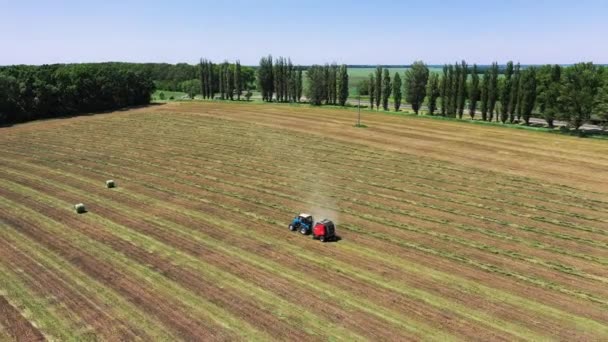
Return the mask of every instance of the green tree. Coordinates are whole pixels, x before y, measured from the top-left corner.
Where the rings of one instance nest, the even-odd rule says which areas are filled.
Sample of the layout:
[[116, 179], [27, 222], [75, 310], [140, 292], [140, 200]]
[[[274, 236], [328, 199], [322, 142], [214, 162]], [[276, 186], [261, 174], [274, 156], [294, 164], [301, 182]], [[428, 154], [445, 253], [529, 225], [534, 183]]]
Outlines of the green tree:
[[369, 92], [370, 86], [368, 77], [364, 79], [360, 80], [356, 86], [358, 94], [358, 95], [365, 96], [370, 95]]
[[220, 66], [220, 71], [218, 76], [219, 78], [219, 82], [220, 100], [224, 100], [226, 95], [226, 85], [225, 87], [226, 79], [226, 66], [223, 62]]
[[396, 72], [393, 78], [393, 83], [392, 81], [393, 89], [392, 94], [393, 92], [394, 107], [396, 112], [399, 112], [401, 106], [402, 94], [402, 82], [398, 72]]
[[338, 101], [340, 106], [345, 106], [349, 95], [349, 87], [348, 85], [349, 79], [347, 66], [343, 63], [340, 67], [338, 74], [339, 74], [338, 81]]
[[511, 99], [512, 82], [512, 78], [514, 71], [514, 66], [512, 61], [509, 61], [506, 66], [503, 81], [500, 93], [501, 113], [500, 119], [503, 124], [506, 123], [509, 118], [509, 106]]
[[301, 68], [299, 68], [297, 74], [296, 88], [297, 98], [297, 102], [300, 102], [302, 97], [303, 89], [303, 72]]
[[584, 124], [589, 121], [591, 115], [596, 104], [596, 96], [599, 90], [601, 83], [597, 67], [591, 63], [579, 63], [565, 69], [563, 76], [563, 84], [560, 98], [560, 102], [562, 106], [562, 112], [565, 113], [570, 126], [578, 130]]
[[483, 121], [486, 121], [488, 117], [489, 99], [489, 86], [491, 75], [490, 69], [486, 69], [481, 84], [480, 95], [481, 113]]
[[454, 117], [456, 113], [455, 112], [455, 86], [454, 88], [455, 80], [455, 70], [454, 65], [448, 65], [448, 70], [446, 82], [446, 88], [447, 106], [446, 113], [448, 117]]
[[207, 97], [207, 88], [205, 84], [207, 82], [206, 79], [207, 69], [206, 62], [203, 62], [203, 61], [202, 57], [199, 64], [200, 75], [201, 85], [201, 94], [205, 100]]
[[467, 63], [463, 60], [461, 63], [460, 71], [460, 75], [458, 87], [458, 115], [461, 120], [462, 118], [465, 107], [467, 94], [466, 93], [466, 87], [468, 75], [469, 72]]
[[513, 76], [511, 82], [511, 88], [509, 100], [508, 109], [509, 122], [512, 123], [515, 121], [515, 114], [517, 111], [517, 107], [519, 100], [520, 73], [521, 68], [519, 62], [515, 67]]
[[388, 111], [389, 100], [392, 90], [391, 80], [389, 71], [386, 67], [383, 72], [382, 93], [382, 100], [383, 110]]
[[327, 79], [326, 75], [327, 73], [327, 67], [322, 66], [318, 65], [313, 65], [308, 69], [307, 74], [308, 81], [307, 96], [309, 100], [310, 104], [318, 106], [322, 104], [326, 100], [327, 94], [327, 87], [326, 83]]
[[474, 119], [476, 111], [477, 103], [480, 98], [480, 94], [479, 83], [480, 83], [477, 66], [478, 65], [474, 64], [472, 70], [471, 80], [469, 88], [469, 114], [472, 120]]
[[332, 65], [328, 66], [327, 77], [327, 82], [326, 80], [327, 88], [327, 103], [333, 105], [337, 105], [337, 86], [338, 68], [337, 64], [333, 63]]
[[194, 80], [189, 80], [181, 82], [180, 81], [179, 87], [181, 91], [187, 94], [190, 99], [193, 99], [201, 88], [200, 80], [198, 79], [192, 79]]
[[225, 80], [225, 84], [226, 98], [232, 101], [234, 98], [234, 69], [233, 65], [232, 65], [227, 62], [226, 63]]
[[417, 61], [412, 64], [411, 68], [405, 71], [405, 76], [404, 80], [405, 86], [406, 101], [410, 103], [415, 113], [418, 114], [421, 106], [426, 96], [426, 87], [429, 76], [429, 68], [421, 61]]
[[427, 87], [427, 91], [426, 91], [428, 99], [428, 110], [430, 115], [434, 115], [434, 113], [437, 107], [437, 100], [440, 96], [441, 92], [440, 91], [440, 82], [438, 74], [432, 73], [429, 77]]
[[523, 72], [521, 76], [521, 80], [522, 86], [521, 85], [522, 98], [521, 102], [522, 110], [522, 114], [525, 124], [528, 125], [531, 117], [532, 112], [535, 106], [536, 96], [536, 69], [532, 67], [527, 69]]
[[488, 121], [492, 121], [494, 114], [498, 97], [498, 93], [499, 91], [498, 86], [498, 82], [499, 68], [498, 63], [494, 62], [492, 65], [488, 87]]
[[441, 80], [441, 113], [442, 116], [446, 116], [447, 114], [448, 98], [448, 82], [449, 74], [448, 66], [444, 64], [443, 71], [443, 72]]
[[538, 108], [549, 127], [553, 127], [554, 120], [561, 114], [560, 111], [559, 99], [561, 90], [561, 67], [558, 65], [550, 66], [552, 65], [545, 65], [538, 70], [538, 81], [537, 94]]
[[603, 87], [599, 89], [596, 98], [594, 106], [594, 113], [599, 117], [601, 121], [601, 126], [605, 131], [608, 126], [608, 81], [605, 81]]
[[258, 79], [258, 87], [261, 93], [263, 101], [271, 102], [273, 100], [274, 86], [274, 76], [273, 59], [271, 55], [267, 57], [262, 57], [259, 64], [257, 81]]
[[381, 101], [382, 101], [382, 67], [378, 66], [377, 65], [375, 77], [375, 82], [376, 82], [374, 87], [375, 93], [375, 101], [376, 109], [379, 110]]
[[370, 105], [370, 109], [372, 109], [373, 110], [375, 102], [375, 97], [376, 91], [375, 89], [376, 83], [374, 74], [370, 74], [369, 79], [369, 88], [368, 92], [369, 92]]
[[239, 60], [236, 61], [234, 76], [234, 89], [236, 93], [237, 97], [237, 100], [240, 100], [241, 94], [243, 89], [242, 88], [242, 74], [241, 65]]

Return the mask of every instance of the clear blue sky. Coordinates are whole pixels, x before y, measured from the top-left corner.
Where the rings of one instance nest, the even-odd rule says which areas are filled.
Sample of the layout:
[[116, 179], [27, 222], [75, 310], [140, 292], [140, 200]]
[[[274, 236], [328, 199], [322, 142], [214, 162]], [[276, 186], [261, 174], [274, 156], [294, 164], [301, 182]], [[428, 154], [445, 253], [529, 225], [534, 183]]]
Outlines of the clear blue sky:
[[306, 64], [332, 62], [352, 64], [407, 64], [420, 59], [430, 64], [439, 64], [464, 59], [471, 63], [487, 64], [495, 60], [502, 63], [512, 59], [526, 64], [587, 62], [608, 63], [608, 0], [580, 0], [572, 1], [522, 0], [366, 1], [292, 1], [288, 0], [174, 1], [107, 0], [103, 1], [14, 1], [0, 0], [0, 65], [70, 62], [128, 61], [137, 62], [195, 62], [202, 56], [216, 61], [240, 59], [243, 64], [257, 64], [261, 55], [290, 56], [296, 64]]

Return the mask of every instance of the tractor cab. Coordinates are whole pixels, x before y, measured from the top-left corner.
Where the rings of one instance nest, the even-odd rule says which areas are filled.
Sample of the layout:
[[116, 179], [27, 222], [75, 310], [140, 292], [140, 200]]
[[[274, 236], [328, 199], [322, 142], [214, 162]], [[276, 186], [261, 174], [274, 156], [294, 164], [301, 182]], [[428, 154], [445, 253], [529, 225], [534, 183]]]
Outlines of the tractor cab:
[[331, 220], [325, 219], [323, 221], [317, 222], [313, 229], [312, 234], [313, 239], [318, 239], [322, 242], [333, 240], [336, 238], [335, 233], [335, 225]]
[[313, 223], [314, 221], [312, 215], [305, 213], [301, 213], [293, 219], [289, 226], [290, 231], [295, 231], [299, 230], [301, 234], [305, 235], [310, 233], [312, 229]]

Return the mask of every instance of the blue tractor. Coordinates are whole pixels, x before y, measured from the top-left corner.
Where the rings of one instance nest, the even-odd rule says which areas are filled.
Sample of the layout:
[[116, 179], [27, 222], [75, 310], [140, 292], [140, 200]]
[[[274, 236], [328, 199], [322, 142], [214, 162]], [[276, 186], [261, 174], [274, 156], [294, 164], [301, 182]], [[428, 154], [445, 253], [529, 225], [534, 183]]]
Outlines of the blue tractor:
[[299, 231], [303, 235], [307, 235], [311, 233], [313, 226], [313, 218], [311, 214], [301, 213], [293, 219], [289, 226], [290, 231]]

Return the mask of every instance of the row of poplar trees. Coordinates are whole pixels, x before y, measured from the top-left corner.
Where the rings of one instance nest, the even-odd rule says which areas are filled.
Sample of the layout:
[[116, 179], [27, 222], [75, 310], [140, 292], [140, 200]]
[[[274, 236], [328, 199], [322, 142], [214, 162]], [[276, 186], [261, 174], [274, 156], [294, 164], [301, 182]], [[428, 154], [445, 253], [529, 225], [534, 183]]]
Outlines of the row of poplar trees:
[[257, 73], [258, 87], [261, 92], [263, 101], [271, 102], [275, 100], [278, 102], [300, 102], [303, 94], [303, 72], [302, 67], [294, 66], [290, 59], [281, 57], [274, 59], [271, 55], [261, 58]]
[[220, 64], [216, 65], [210, 61], [205, 59], [201, 59], [199, 64], [200, 74], [201, 94], [204, 99], [214, 99], [218, 92], [221, 100], [234, 100], [235, 98], [240, 101], [244, 86], [241, 64], [238, 60], [234, 63], [230, 63], [226, 61]]
[[[523, 68], [510, 61], [504, 67], [495, 63], [481, 71], [477, 65], [470, 66], [463, 60], [462, 62], [444, 66], [442, 74], [430, 73], [428, 67], [422, 62], [416, 62], [405, 73], [403, 88], [407, 102], [411, 104], [413, 110], [417, 115], [425, 102], [429, 115], [435, 115], [437, 110], [441, 116], [462, 118], [466, 110], [472, 119], [479, 113], [484, 121], [499, 121], [503, 123], [523, 122], [528, 125], [533, 114], [538, 115], [544, 119], [551, 128], [556, 119], [567, 121], [571, 127], [576, 129], [591, 120], [591, 115], [595, 114], [604, 122], [608, 122], [608, 70], [604, 67], [594, 65], [590, 63], [581, 63], [566, 67], [551, 65]], [[370, 75], [369, 83], [370, 106], [382, 107], [388, 111], [388, 100], [392, 92], [395, 111], [399, 110], [401, 103], [401, 80], [397, 72], [392, 81], [387, 69], [377, 68], [375, 73]]]
[[345, 106], [349, 94], [348, 79], [348, 70], [346, 65], [339, 66], [335, 63], [331, 65], [312, 65], [307, 71], [307, 81], [308, 79], [307, 95], [309, 103], [313, 105], [319, 105], [324, 104]]

